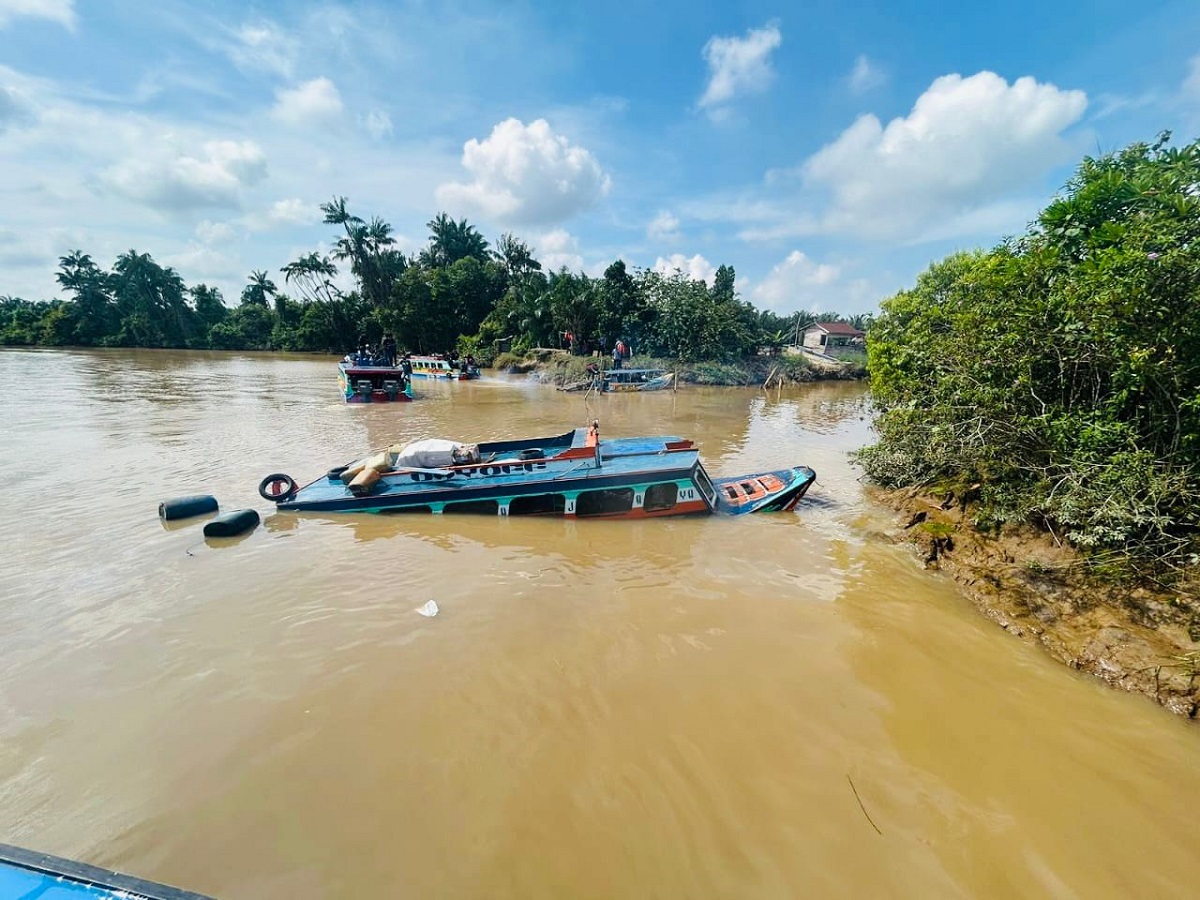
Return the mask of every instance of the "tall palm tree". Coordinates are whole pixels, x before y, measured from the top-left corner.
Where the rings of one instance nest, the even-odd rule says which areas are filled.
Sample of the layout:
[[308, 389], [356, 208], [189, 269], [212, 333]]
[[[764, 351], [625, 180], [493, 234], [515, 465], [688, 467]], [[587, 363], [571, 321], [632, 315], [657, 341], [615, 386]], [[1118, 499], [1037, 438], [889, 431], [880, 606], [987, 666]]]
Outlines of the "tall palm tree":
[[398, 252], [392, 249], [395, 243], [391, 226], [377, 216], [368, 223], [348, 212], [346, 197], [335, 197], [333, 201], [321, 205], [325, 223], [341, 225], [345, 233], [337, 240], [333, 254], [336, 259], [349, 262], [352, 273], [358, 281], [361, 293], [373, 306], [380, 307], [387, 302], [395, 281], [407, 266], [407, 260]]
[[464, 219], [457, 221], [442, 211], [433, 218], [427, 225], [431, 232], [430, 245], [420, 253], [420, 263], [431, 268], [448, 267], [459, 260], [468, 257], [473, 257], [483, 262], [487, 261], [489, 244], [478, 231]]
[[339, 273], [337, 268], [328, 257], [321, 256], [314, 251], [297, 259], [281, 268], [286, 284], [295, 284], [304, 299], [311, 302], [335, 303], [339, 293], [331, 281]]
[[511, 278], [519, 278], [532, 272], [542, 270], [542, 264], [534, 258], [530, 247], [523, 241], [510, 233], [504, 233], [499, 240], [494, 254], [503, 265]]
[[96, 265], [90, 256], [79, 250], [75, 250], [60, 258], [60, 272], [55, 276], [59, 284], [72, 294], [78, 315], [73, 340], [82, 345], [93, 345], [101, 343], [116, 330], [117, 322], [116, 310], [109, 292], [105, 273]]
[[253, 270], [248, 279], [248, 284], [243, 290], [241, 296], [241, 304], [253, 304], [265, 307], [268, 306], [268, 297], [273, 297], [277, 292], [277, 287], [269, 278], [265, 270]]

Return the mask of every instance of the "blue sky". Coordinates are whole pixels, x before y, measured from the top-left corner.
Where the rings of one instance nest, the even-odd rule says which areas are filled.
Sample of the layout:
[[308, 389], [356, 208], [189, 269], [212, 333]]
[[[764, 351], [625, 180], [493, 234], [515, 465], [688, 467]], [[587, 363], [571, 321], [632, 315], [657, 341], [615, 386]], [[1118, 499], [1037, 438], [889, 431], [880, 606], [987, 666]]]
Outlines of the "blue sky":
[[328, 248], [335, 232], [320, 222], [318, 204], [340, 194], [354, 213], [391, 222], [403, 250], [414, 251], [428, 239], [425, 223], [440, 211], [467, 218], [492, 242], [507, 230], [530, 242], [544, 263], [599, 274], [612, 261], [709, 277], [720, 263], [734, 266], [743, 298], [781, 313], [802, 309], [868, 312], [948, 251], [991, 244], [1023, 227], [1067, 179], [1077, 160], [1170, 130], [1183, 142], [1200, 131], [1200, 5], [1193, 0], [957, 3], [916, 2], [536, 3], [277, 3], [0, 0], [0, 294], [51, 299], [58, 256], [81, 248], [105, 268], [131, 247], [177, 269], [187, 283], [216, 285], [233, 305], [251, 269], [277, 270], [302, 253]]

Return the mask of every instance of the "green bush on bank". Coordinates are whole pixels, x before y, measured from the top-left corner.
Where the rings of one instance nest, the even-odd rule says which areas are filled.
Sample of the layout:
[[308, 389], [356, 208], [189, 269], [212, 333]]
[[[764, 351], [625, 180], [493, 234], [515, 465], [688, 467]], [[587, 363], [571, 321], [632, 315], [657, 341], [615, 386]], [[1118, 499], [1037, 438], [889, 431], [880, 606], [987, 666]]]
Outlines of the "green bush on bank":
[[[623, 361], [623, 368], [642, 368], [659, 369], [676, 374], [679, 382], [700, 385], [740, 386], [761, 385], [770, 380], [770, 384], [803, 383], [829, 377], [860, 378], [865, 373], [862, 368], [850, 366], [838, 371], [818, 371], [806, 358], [795, 356], [757, 356], [734, 362], [688, 362], [658, 357], [636, 356]], [[562, 351], [535, 350], [525, 354], [503, 353], [496, 356], [494, 366], [499, 371], [516, 374], [537, 371], [541, 380], [562, 385], [585, 379], [587, 375], [586, 368], [591, 363], [607, 369], [612, 365], [606, 357], [574, 356]]]
[[886, 486], [979, 486], [981, 525], [1028, 521], [1048, 529], [1101, 560], [1171, 567], [1195, 563], [1200, 488], [1200, 143], [1171, 149], [1166, 134], [1154, 145], [1136, 144], [1119, 153], [1084, 161], [1062, 195], [1042, 212], [1026, 234], [987, 252], [959, 253], [931, 266], [912, 287], [884, 302], [869, 338], [869, 363], [879, 442], [857, 456], [869, 477]]

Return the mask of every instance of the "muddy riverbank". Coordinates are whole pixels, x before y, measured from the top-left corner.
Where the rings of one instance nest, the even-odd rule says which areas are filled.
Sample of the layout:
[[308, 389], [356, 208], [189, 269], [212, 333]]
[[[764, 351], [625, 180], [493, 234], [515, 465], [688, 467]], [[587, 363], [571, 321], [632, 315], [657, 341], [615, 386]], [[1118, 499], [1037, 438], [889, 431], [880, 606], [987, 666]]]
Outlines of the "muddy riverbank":
[[1088, 673], [1117, 688], [1146, 695], [1174, 713], [1195, 719], [1200, 711], [1200, 614], [1188, 589], [1165, 590], [1103, 582], [1084, 572], [1080, 556], [1042, 531], [1006, 527], [997, 534], [980, 532], [971, 525], [969, 509], [917, 491], [869, 490], [872, 498], [898, 513], [893, 539], [912, 544], [928, 568], [936, 568], [955, 581], [972, 602], [988, 617], [1015, 636], [1039, 645], [1069, 667]]
[[[649, 357], [637, 357], [624, 361], [623, 368], [653, 368], [675, 373], [679, 383], [712, 386], [778, 386], [833, 380], [860, 380], [866, 376], [865, 366], [860, 362], [809, 355], [757, 356], [734, 362], [687, 362]], [[494, 371], [506, 374], [527, 374], [543, 383], [561, 385], [576, 382], [587, 377], [586, 366], [592, 363], [608, 368], [611, 362], [599, 357], [571, 356], [567, 352], [541, 349], [532, 351], [524, 356], [503, 354], [494, 361]]]

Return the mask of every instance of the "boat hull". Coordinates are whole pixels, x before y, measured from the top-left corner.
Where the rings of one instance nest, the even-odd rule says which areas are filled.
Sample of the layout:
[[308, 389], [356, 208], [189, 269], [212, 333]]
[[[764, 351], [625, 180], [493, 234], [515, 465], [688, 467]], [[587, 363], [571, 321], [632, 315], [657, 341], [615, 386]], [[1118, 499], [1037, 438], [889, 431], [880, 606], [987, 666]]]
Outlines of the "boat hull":
[[355, 403], [408, 402], [414, 399], [411, 381], [407, 379], [404, 372], [397, 367], [369, 366], [350, 366], [344, 363], [339, 365], [339, 384], [343, 397], [347, 403]]
[[447, 360], [439, 357], [419, 356], [411, 356], [409, 361], [412, 368], [411, 377], [415, 379], [425, 379], [447, 381], [460, 381], [476, 379], [480, 377], [480, 370], [476, 367], [467, 367], [463, 365], [453, 365]]
[[[323, 513], [477, 513], [503, 517], [529, 515], [575, 518], [635, 519], [714, 513], [739, 514], [758, 511], [792, 510], [816, 477], [812, 470], [803, 466], [739, 478], [711, 479], [703, 468], [694, 442], [676, 437], [641, 437], [599, 441], [594, 429], [578, 429], [559, 436], [473, 445], [479, 453], [469, 464], [426, 468], [399, 465], [401, 460], [414, 458], [410, 447], [384, 450], [360, 462], [330, 470], [326, 476], [281, 496], [265, 494], [280, 510]], [[433, 441], [458, 448], [468, 445]]]
[[627, 380], [633, 377], [637, 377], [643, 370], [610, 370], [605, 376], [603, 382], [603, 391], [613, 393], [661, 391], [670, 388], [674, 383], [675, 378], [674, 373], [666, 373], [644, 376], [646, 380]]
[[42, 898], [46, 900], [212, 900], [206, 896], [73, 861], [0, 843], [0, 898]]

